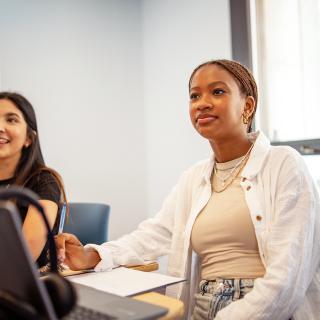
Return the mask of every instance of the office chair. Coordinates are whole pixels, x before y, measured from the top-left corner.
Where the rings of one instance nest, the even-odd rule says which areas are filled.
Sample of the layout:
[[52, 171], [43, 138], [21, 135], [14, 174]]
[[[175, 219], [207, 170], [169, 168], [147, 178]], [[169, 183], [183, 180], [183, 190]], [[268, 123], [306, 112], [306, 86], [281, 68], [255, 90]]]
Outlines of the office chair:
[[77, 236], [80, 241], [84, 245], [88, 243], [100, 244], [107, 241], [108, 235], [108, 226], [110, 207], [109, 205], [98, 203], [82, 203], [70, 202], [69, 205], [69, 215], [66, 217], [65, 222], [63, 229], [63, 232], [71, 233]]

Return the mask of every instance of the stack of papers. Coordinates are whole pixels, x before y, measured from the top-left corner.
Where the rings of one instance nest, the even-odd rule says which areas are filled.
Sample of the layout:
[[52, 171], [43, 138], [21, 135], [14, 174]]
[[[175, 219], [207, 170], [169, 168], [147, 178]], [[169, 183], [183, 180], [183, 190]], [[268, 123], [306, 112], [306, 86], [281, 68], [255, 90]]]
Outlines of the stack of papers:
[[113, 271], [102, 272], [86, 273], [68, 277], [70, 281], [94, 288], [101, 291], [123, 296], [131, 296], [136, 294], [150, 291], [153, 289], [185, 281], [183, 278], [173, 277], [151, 272], [145, 272], [122, 267], [111, 270]]

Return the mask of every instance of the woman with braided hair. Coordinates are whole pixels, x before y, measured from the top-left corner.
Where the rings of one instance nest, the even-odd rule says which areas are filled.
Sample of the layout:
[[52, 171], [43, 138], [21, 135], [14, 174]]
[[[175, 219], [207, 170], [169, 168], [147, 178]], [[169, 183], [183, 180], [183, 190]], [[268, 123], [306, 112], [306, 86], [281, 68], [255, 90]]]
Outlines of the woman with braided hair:
[[189, 84], [191, 121], [197, 132], [209, 141], [213, 152], [210, 158], [191, 167], [184, 173], [156, 216], [141, 223], [136, 231], [117, 240], [100, 245], [90, 245], [83, 247], [76, 237], [70, 234], [58, 235], [57, 240], [59, 258], [73, 269], [84, 269], [94, 267], [96, 271], [105, 270], [121, 265], [136, 265], [155, 259], [162, 255], [168, 255], [168, 274], [187, 278], [188, 282], [167, 288], [167, 293], [184, 301], [186, 306], [186, 319], [251, 320], [260, 320], [316, 319], [320, 313], [320, 274], [319, 270], [320, 250], [320, 214], [319, 198], [316, 189], [300, 155], [290, 147], [272, 146], [262, 132], [252, 132], [252, 122], [256, 109], [258, 97], [256, 82], [249, 70], [237, 62], [228, 60], [213, 60], [202, 64], [195, 69], [190, 78]]

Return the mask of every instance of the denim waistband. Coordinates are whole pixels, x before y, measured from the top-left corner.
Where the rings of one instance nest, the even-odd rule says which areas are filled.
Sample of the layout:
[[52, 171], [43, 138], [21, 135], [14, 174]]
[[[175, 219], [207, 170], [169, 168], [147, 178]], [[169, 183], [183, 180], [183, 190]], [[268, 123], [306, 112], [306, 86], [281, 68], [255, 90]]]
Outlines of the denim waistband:
[[233, 295], [235, 299], [236, 298], [238, 298], [236, 296], [240, 295], [242, 290], [245, 288], [249, 288], [252, 289], [254, 284], [254, 279], [242, 279], [244, 278], [236, 279], [226, 279], [218, 278], [214, 280], [201, 280], [199, 285], [200, 293], [203, 294], [207, 293], [212, 294], [220, 295], [222, 294], [226, 296], [227, 295]]

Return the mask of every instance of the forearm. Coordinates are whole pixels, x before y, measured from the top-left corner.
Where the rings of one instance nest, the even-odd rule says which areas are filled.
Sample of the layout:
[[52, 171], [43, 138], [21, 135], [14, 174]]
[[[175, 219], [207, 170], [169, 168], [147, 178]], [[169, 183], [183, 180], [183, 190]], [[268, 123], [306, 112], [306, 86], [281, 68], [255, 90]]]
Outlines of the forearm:
[[38, 235], [40, 236], [31, 235], [27, 234], [24, 232], [25, 239], [32, 257], [35, 262], [39, 257], [45, 245], [46, 241], [46, 238], [47, 237]]

